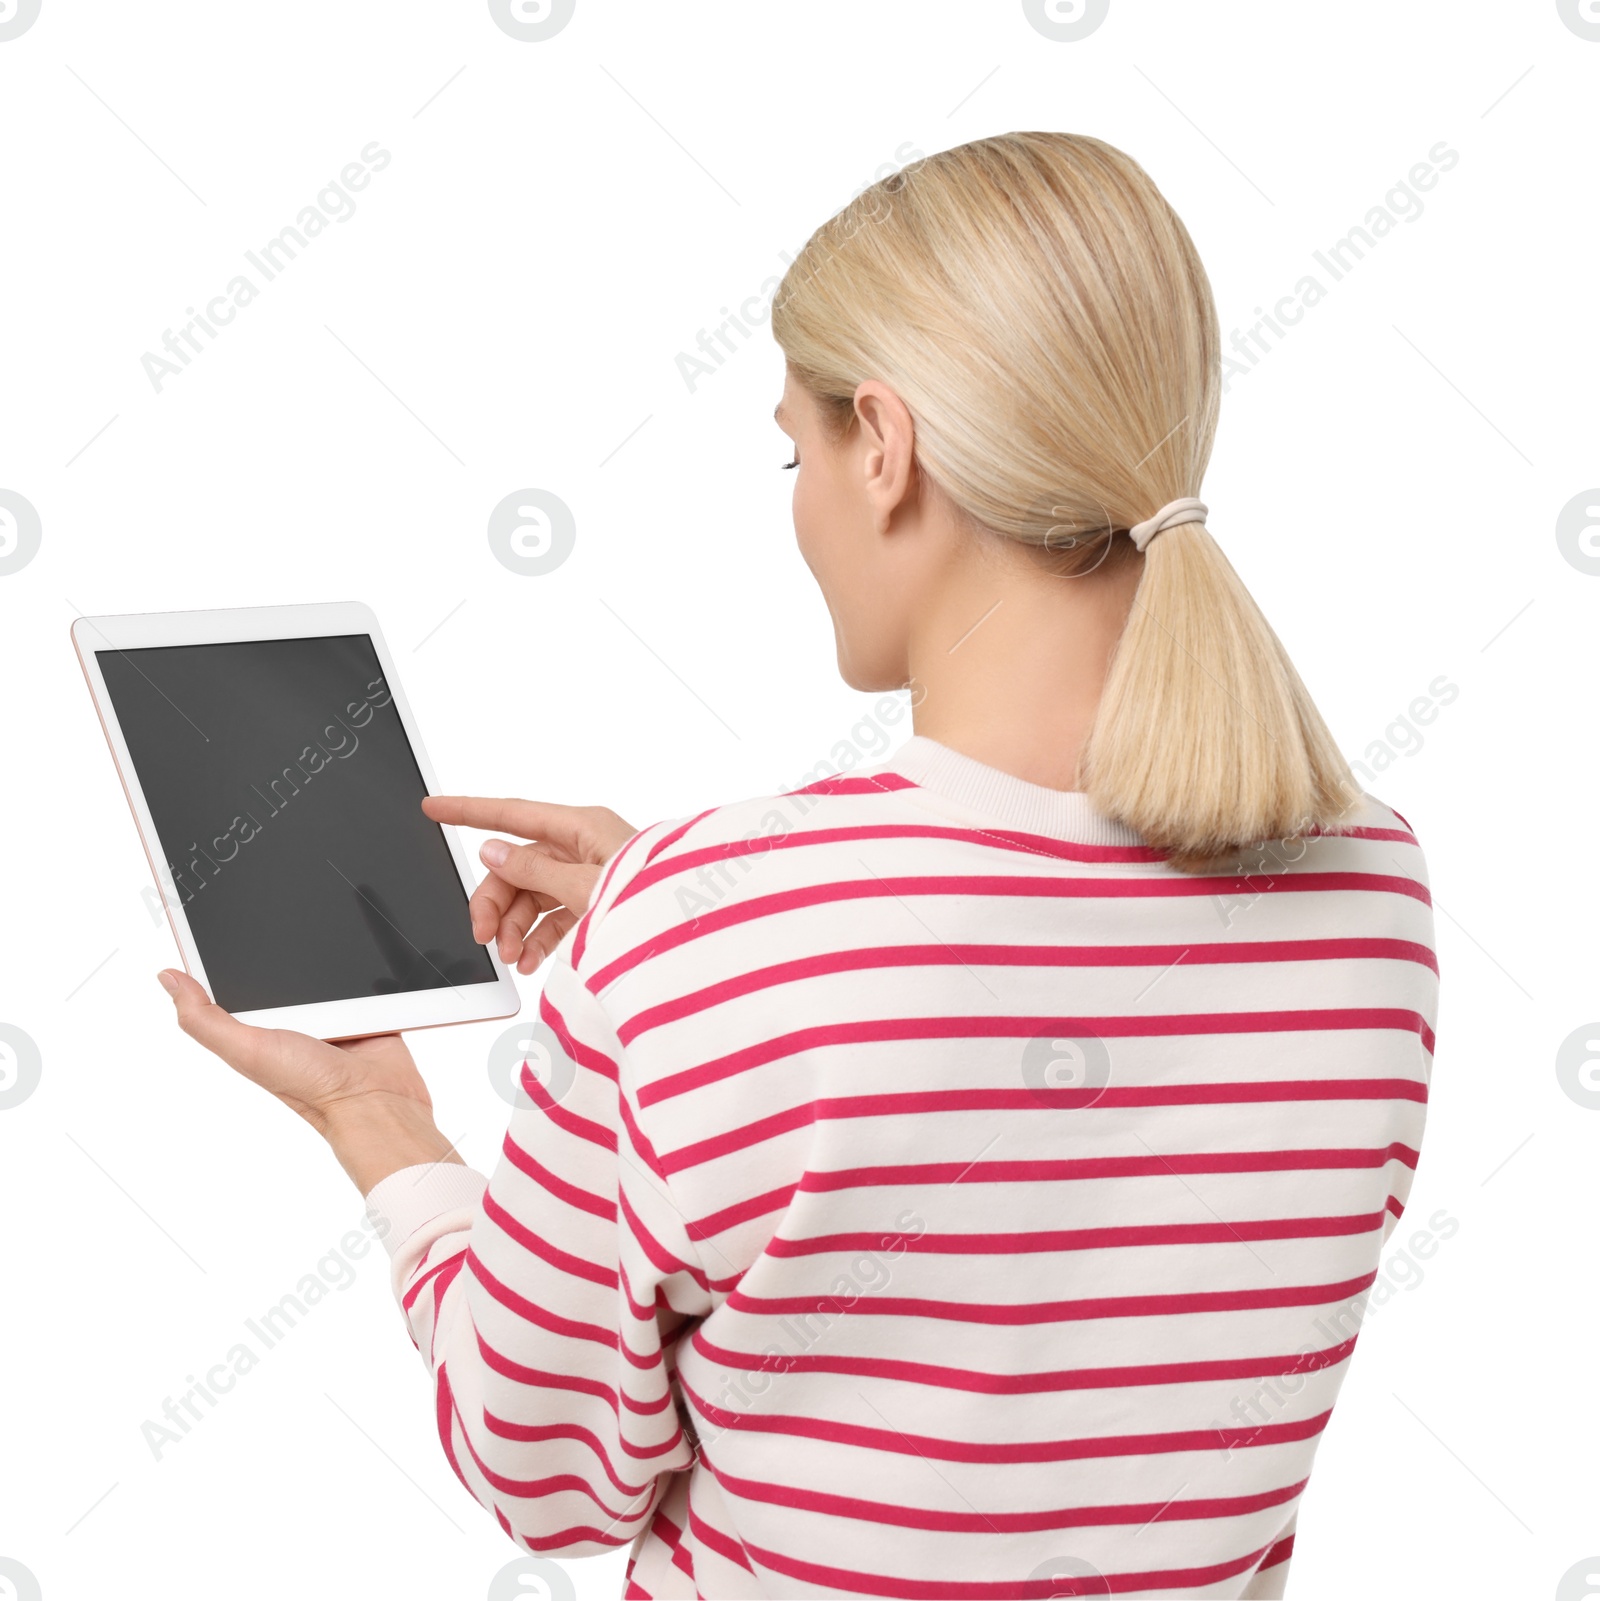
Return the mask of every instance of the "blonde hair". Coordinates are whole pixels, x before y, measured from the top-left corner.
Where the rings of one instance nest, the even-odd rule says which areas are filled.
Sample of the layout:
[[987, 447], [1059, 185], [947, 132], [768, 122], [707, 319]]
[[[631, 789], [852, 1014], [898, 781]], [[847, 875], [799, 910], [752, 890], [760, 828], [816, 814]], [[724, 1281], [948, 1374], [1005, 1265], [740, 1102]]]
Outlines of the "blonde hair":
[[1076, 781], [1101, 811], [1133, 828], [1190, 872], [1252, 844], [1334, 827], [1362, 793], [1283, 647], [1214, 539], [1197, 522], [1166, 529], [1139, 555], [1126, 531], [1173, 499], [1198, 493], [1214, 440], [1220, 400], [1220, 330], [1209, 282], [1186, 228], [1138, 162], [1095, 137], [1020, 131], [976, 141], [920, 159], [864, 191], [815, 232], [784, 276], [772, 306], [772, 329], [795, 379], [816, 401], [835, 437], [852, 425], [856, 386], [871, 377], [891, 385], [914, 416], [918, 467], [967, 521], [1046, 552], [1055, 572], [1067, 576], [1122, 562], [1143, 562], [1131, 611], [1115, 650]]

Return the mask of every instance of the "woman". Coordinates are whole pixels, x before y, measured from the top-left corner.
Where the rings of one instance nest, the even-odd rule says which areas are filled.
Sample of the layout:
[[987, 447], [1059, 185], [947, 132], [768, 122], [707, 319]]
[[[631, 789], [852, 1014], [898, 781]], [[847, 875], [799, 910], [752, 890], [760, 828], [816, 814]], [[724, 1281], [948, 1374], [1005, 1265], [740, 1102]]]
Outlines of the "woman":
[[539, 1017], [549, 1046], [488, 1177], [464, 1168], [433, 1124], [427, 1091], [397, 1035], [333, 1045], [239, 1025], [181, 973], [163, 974], [184, 1028], [324, 1133], [385, 1231], [405, 1319], [433, 1377], [441, 1443], [464, 1484], [528, 1552], [579, 1557], [633, 1541], [627, 1595], [984, 1597], [1086, 1594], [1281, 1597], [1312, 1456], [1350, 1361], [1365, 1295], [1409, 1191], [1423, 1124], [1438, 979], [1423, 856], [1405, 820], [1360, 790], [1277, 640], [1209, 533], [1197, 498], [1219, 410], [1219, 334], [1209, 284], [1185, 228], [1135, 161], [1092, 137], [1023, 132], [936, 153], [863, 193], [815, 234], [787, 273], [772, 312], [788, 375], [776, 418], [793, 441], [797, 540], [831, 610], [841, 674], [860, 691], [912, 690], [914, 735], [881, 766], [635, 831], [609, 811], [435, 796], [429, 817], [520, 837], [486, 842], [473, 926], [524, 974], [549, 959]]

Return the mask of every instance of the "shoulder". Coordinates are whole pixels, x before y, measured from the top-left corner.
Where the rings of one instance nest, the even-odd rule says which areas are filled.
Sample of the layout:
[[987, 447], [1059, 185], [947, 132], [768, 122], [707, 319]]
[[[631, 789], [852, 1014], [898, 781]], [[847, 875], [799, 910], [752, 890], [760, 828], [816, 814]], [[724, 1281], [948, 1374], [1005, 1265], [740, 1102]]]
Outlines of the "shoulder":
[[1245, 861], [1244, 871], [1272, 873], [1277, 868], [1327, 878], [1327, 887], [1366, 887], [1397, 892], [1430, 908], [1432, 903], [1427, 859], [1411, 821], [1380, 798], [1365, 791], [1334, 827], [1307, 833], [1291, 841], [1268, 842], [1256, 849], [1256, 857]]
[[1414, 865], [1420, 873], [1424, 866], [1422, 848], [1415, 830], [1407, 818], [1381, 799], [1364, 791], [1360, 799], [1335, 828], [1327, 831], [1329, 837], [1346, 839], [1352, 842], [1390, 848], [1391, 857], [1403, 859], [1408, 867]]

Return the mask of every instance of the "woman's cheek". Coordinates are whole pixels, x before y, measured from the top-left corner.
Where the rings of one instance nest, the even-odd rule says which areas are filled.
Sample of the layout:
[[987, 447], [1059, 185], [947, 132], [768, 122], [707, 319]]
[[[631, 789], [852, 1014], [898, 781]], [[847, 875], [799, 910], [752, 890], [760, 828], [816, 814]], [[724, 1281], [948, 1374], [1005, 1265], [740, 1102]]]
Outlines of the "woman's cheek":
[[830, 601], [835, 580], [834, 563], [830, 558], [827, 535], [827, 520], [814, 505], [814, 494], [803, 484], [796, 484], [793, 513], [798, 548], [803, 559]]

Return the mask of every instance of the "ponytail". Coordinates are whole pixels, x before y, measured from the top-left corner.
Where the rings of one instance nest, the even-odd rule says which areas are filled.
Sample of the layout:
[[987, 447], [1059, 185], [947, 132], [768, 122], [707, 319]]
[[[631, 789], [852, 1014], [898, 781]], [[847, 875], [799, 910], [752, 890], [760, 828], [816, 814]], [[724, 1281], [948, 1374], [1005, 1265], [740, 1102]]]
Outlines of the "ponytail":
[[1205, 526], [1191, 522], [1171, 528], [1149, 542], [1127, 623], [1112, 656], [1095, 723], [1081, 759], [1078, 780], [1098, 809], [1134, 828], [1182, 870], [1203, 871], [1257, 841], [1293, 839], [1311, 830], [1334, 828], [1361, 795], [1353, 775], [1276, 634]]

